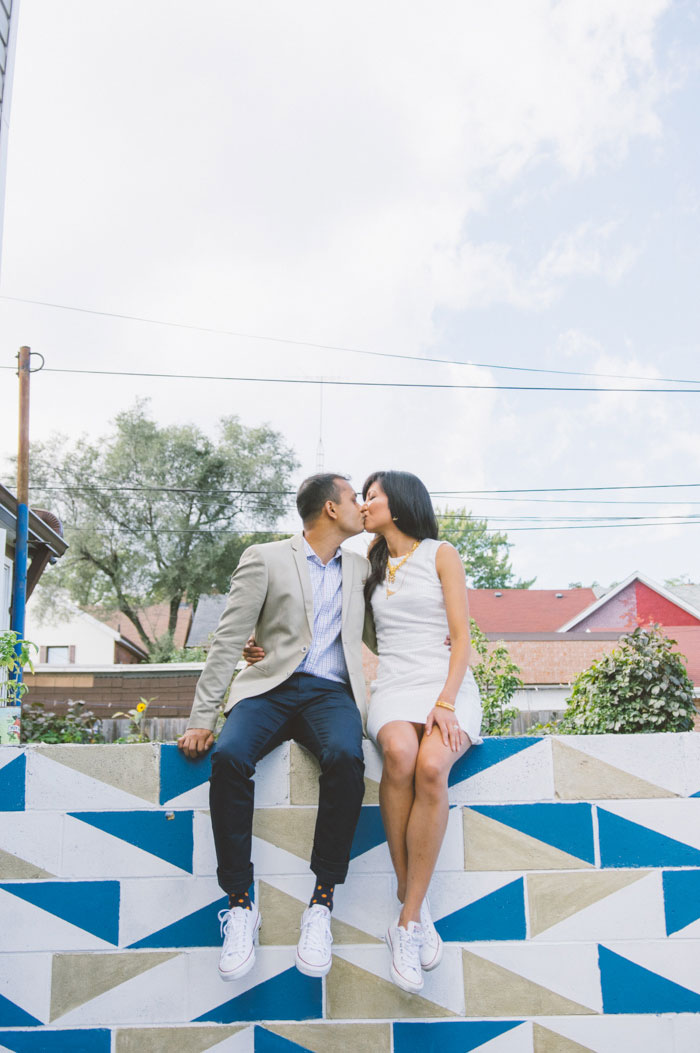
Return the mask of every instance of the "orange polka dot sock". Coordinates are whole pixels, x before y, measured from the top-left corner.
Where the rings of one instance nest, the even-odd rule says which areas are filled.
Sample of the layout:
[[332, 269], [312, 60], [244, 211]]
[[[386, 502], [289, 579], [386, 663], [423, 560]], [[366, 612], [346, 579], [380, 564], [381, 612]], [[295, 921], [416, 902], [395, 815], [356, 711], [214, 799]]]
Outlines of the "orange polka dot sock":
[[333, 901], [334, 885], [324, 883], [318, 880], [317, 881], [308, 906], [319, 904], [325, 906], [332, 912], [333, 907]]
[[251, 910], [252, 906], [249, 891], [248, 891], [231, 894], [229, 894], [229, 909], [233, 909], [237, 907], [241, 907], [244, 909]]

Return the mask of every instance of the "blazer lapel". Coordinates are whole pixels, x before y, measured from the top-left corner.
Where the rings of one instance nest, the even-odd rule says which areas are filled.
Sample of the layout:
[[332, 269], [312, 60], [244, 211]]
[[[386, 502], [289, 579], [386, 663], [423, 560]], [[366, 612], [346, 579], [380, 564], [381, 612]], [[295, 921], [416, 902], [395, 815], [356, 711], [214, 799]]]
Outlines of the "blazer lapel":
[[353, 565], [354, 561], [348, 558], [341, 548], [342, 591], [342, 625], [344, 626], [346, 619], [352, 594], [352, 590], [354, 571]]
[[311, 587], [311, 583], [303, 541], [303, 535], [297, 534], [291, 540], [292, 548], [298, 573], [310, 632], [313, 634], [314, 615], [313, 606], [313, 597]]

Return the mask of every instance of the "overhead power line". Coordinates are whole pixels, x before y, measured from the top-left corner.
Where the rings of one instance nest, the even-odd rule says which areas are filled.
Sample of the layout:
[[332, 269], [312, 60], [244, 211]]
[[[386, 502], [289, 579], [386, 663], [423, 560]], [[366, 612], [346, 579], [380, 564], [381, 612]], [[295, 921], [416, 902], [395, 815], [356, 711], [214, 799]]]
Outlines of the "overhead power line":
[[[516, 526], [508, 529], [508, 533], [528, 531], [545, 531], [607, 529], [628, 529], [696, 525], [700, 525], [700, 517], [692, 519], [681, 519], [674, 521], [580, 523], [572, 524], [545, 523], [533, 526]], [[266, 536], [284, 534], [292, 534], [298, 532], [298, 525], [293, 527], [280, 527], [274, 530], [257, 530], [253, 528], [244, 529], [214, 528], [206, 530], [199, 528], [170, 528], [156, 531], [161, 534], [212, 536], [241, 536], [255, 534]], [[130, 530], [129, 533], [136, 536], [150, 535], [151, 531], [145, 530]]]
[[[59, 486], [48, 486], [30, 485], [29, 489], [44, 492], [97, 492], [173, 493], [200, 496], [238, 495], [243, 496], [269, 496], [290, 497], [295, 495], [295, 490], [258, 490], [225, 488], [204, 490], [196, 488], [165, 486], [123, 486], [119, 483], [111, 484], [94, 484]], [[494, 495], [608, 492], [647, 490], [700, 488], [699, 483], [648, 484], [588, 487], [564, 487], [513, 489], [471, 490], [442, 490], [429, 492], [432, 497], [457, 497], [465, 499], [477, 497], [486, 497], [494, 500], [529, 501], [533, 498], [499, 497]], [[670, 503], [670, 499], [663, 501], [638, 501], [633, 499], [585, 502], [566, 498], [555, 498], [550, 503], [565, 503], [660, 504], [665, 505]], [[683, 499], [683, 504], [698, 503]], [[540, 497], [539, 501], [547, 500]]]
[[423, 363], [558, 375], [591, 377], [604, 379], [651, 380], [667, 383], [700, 384], [700, 380], [680, 378], [652, 378], [635, 375], [519, 366], [412, 355], [363, 349], [341, 345], [329, 344], [214, 327], [206, 327], [114, 312], [103, 311], [46, 301], [4, 295], [0, 298], [8, 301], [46, 307], [54, 309], [183, 330], [284, 345], [373, 357], [378, 357]]
[[[675, 525], [679, 519], [688, 524], [700, 520], [700, 515], [690, 514], [688, 515], [650, 516], [622, 516], [618, 517], [592, 516], [571, 516], [551, 517], [530, 516], [499, 518], [490, 518], [488, 522], [501, 524], [500, 530], [511, 530], [510, 523], [535, 523], [549, 525], [576, 523], [593, 526], [610, 524], [641, 523], [645, 525]], [[228, 533], [228, 526], [212, 523], [207, 527], [174, 527], [168, 528], [154, 527], [152, 532], [160, 534], [208, 534], [214, 532]], [[254, 526], [249, 526], [242, 532], [249, 533], [267, 533], [256, 529]], [[438, 514], [436, 519], [440, 520], [453, 517]], [[456, 518], [467, 520], [472, 517], [463, 516]], [[269, 532], [280, 533], [277, 529]]]
[[[381, 388], [427, 390], [494, 390], [508, 391], [606, 393], [700, 394], [700, 388], [616, 387], [590, 386], [516, 385], [490, 384], [467, 384], [327, 379], [329, 378], [289, 377], [234, 376], [201, 374], [188, 374], [127, 370], [102, 370], [69, 368], [43, 367], [42, 372], [68, 375], [140, 377], [140, 378], [198, 380], [225, 382], [311, 386], [322, 384], [326, 387]], [[14, 366], [3, 366], [4, 369], [14, 369]]]
[[634, 484], [581, 487], [520, 488], [514, 489], [472, 490], [447, 490], [431, 491], [431, 496], [466, 496], [500, 494], [559, 493], [602, 492], [639, 490], [676, 489], [696, 488], [700, 487], [700, 483], [667, 483], [663, 484]]

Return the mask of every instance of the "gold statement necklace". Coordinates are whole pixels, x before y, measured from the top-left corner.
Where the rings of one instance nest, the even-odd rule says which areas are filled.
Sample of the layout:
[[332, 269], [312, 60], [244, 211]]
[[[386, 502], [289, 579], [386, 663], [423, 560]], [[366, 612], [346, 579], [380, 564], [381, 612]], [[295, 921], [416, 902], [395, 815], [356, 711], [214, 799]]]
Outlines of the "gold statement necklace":
[[396, 590], [389, 587], [395, 584], [396, 575], [398, 571], [408, 560], [420, 545], [420, 541], [417, 540], [407, 554], [395, 565], [390, 564], [387, 556], [386, 585], [387, 583], [386, 592], [387, 598], [395, 594]]

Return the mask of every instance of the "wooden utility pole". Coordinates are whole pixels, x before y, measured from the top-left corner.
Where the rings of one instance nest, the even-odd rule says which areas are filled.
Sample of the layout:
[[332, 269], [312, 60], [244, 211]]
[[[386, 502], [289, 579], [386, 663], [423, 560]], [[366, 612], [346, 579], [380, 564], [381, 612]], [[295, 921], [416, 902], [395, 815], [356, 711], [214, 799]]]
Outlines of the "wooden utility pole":
[[[11, 629], [18, 634], [18, 640], [24, 639], [27, 583], [28, 540], [29, 437], [30, 397], [30, 367], [31, 351], [29, 347], [23, 345], [18, 352], [19, 401], [19, 424], [17, 478], [17, 510], [12, 619]], [[20, 668], [14, 678], [21, 683], [22, 673]]]

